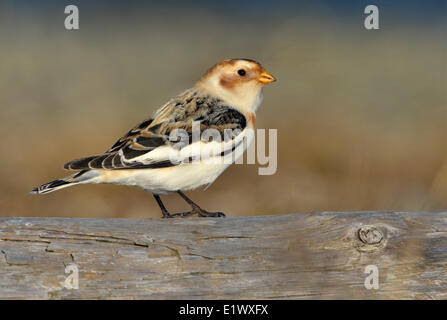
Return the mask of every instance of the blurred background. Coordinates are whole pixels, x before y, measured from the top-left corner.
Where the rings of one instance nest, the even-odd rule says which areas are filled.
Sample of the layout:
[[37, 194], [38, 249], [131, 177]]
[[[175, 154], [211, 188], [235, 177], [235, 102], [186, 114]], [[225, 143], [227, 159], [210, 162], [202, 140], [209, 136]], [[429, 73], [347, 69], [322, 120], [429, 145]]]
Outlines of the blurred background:
[[[395, 210], [447, 210], [447, 1], [231, 1], [223, 2], [73, 1], [0, 1], [0, 216], [124, 217], [160, 217], [160, 211], [152, 196], [139, 188], [108, 185], [75, 186], [42, 196], [27, 194], [33, 187], [69, 174], [61, 166], [68, 160], [103, 152], [134, 125], [148, 117], [169, 98], [194, 84], [209, 67], [224, 58], [243, 57], [259, 60], [279, 81], [264, 88], [265, 99], [257, 115], [257, 128], [278, 128], [278, 171], [272, 176], [258, 176], [258, 165], [237, 165], [230, 167], [209, 189], [187, 192], [190, 197], [208, 210], [225, 212], [227, 216], [256, 215], [314, 211]], [[64, 7], [70, 4], [78, 5], [80, 13], [80, 30], [69, 31], [64, 28]], [[369, 4], [378, 5], [380, 12], [380, 30], [365, 30], [363, 9]], [[184, 211], [189, 208], [176, 194], [162, 197], [171, 212]]]

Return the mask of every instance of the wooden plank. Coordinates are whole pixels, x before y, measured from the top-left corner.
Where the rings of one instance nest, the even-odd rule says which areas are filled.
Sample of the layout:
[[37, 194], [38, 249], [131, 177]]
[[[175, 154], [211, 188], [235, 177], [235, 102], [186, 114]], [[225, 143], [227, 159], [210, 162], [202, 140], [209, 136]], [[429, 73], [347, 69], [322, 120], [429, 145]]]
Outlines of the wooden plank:
[[[214, 299], [389, 299], [447, 299], [447, 212], [322, 212], [313, 213], [227, 218], [152, 219], [78, 219], [56, 218], [0, 218], [0, 298], [5, 299]], [[64, 268], [69, 265], [76, 265], [79, 271], [79, 289], [68, 289], [63, 285], [67, 275]], [[379, 289], [366, 289], [364, 283], [368, 274], [364, 272], [367, 265], [375, 265], [379, 273]]]

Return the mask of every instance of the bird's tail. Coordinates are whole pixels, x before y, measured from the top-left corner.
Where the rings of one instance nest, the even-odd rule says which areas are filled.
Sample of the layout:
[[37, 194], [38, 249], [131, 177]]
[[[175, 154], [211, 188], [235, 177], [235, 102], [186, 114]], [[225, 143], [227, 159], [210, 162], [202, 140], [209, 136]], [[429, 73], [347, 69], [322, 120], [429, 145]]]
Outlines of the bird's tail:
[[33, 194], [44, 194], [48, 193], [64, 188], [76, 185], [81, 183], [85, 183], [92, 178], [91, 171], [87, 170], [83, 170], [75, 174], [59, 179], [47, 183], [35, 188], [28, 193]]

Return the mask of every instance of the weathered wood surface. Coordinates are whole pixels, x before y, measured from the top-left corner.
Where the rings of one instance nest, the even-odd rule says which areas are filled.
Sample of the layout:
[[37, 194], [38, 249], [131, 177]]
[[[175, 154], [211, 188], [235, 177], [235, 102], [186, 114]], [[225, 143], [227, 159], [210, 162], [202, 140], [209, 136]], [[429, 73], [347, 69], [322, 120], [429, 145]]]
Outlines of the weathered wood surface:
[[[54, 218], [0, 218], [0, 298], [23, 299], [76, 299], [80, 298], [107, 299], [115, 298], [132, 299], [300, 299], [342, 299], [447, 299], [447, 212], [378, 212], [338, 213], [312, 213], [217, 219], [207, 218], [173, 219], [76, 219]], [[79, 270], [79, 289], [64, 289], [65, 266], [76, 263]], [[367, 276], [364, 272], [366, 265], [376, 265], [379, 272], [379, 289], [367, 290], [364, 285]]]

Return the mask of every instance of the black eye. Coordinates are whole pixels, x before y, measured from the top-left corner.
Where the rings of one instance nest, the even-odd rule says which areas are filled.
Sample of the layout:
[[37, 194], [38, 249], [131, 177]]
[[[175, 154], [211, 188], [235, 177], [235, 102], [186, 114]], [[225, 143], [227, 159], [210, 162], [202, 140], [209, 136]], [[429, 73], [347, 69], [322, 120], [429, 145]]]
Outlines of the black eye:
[[241, 69], [236, 72], [241, 76], [245, 76], [246, 75], [246, 71], [243, 69]]

